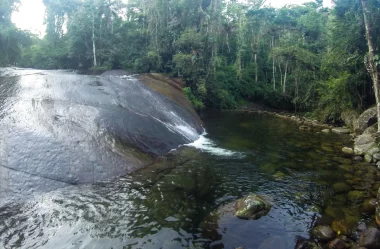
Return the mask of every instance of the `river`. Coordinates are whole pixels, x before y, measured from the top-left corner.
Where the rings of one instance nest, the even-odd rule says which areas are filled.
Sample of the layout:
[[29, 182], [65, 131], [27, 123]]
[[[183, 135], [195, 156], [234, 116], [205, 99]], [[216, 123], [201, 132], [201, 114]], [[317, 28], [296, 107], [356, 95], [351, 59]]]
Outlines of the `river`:
[[[317, 130], [301, 131], [295, 123], [268, 115], [230, 112], [205, 112], [201, 116], [205, 133], [192, 139], [182, 138], [183, 142], [149, 166], [141, 169], [132, 169], [132, 173], [112, 172], [119, 177], [98, 177], [87, 183], [79, 181], [86, 178], [76, 176], [78, 181], [71, 185], [64, 181], [53, 187], [41, 187], [41, 191], [30, 191], [24, 187], [18, 192], [12, 188], [19, 198], [12, 198], [6, 193], [2, 195], [3, 203], [0, 207], [0, 244], [5, 248], [124, 248], [164, 249], [179, 248], [236, 248], [242, 246], [246, 249], [294, 248], [298, 240], [310, 237], [309, 230], [319, 224], [330, 224], [334, 220], [346, 220], [353, 226], [363, 222], [370, 222], [371, 216], [362, 214], [357, 198], [374, 198], [379, 187], [376, 181], [379, 177], [377, 170], [361, 162], [355, 162], [341, 154], [342, 147], [350, 144], [349, 135], [323, 134]], [[215, 210], [250, 193], [258, 193], [271, 199], [274, 205], [268, 215], [258, 220], [243, 220], [233, 217], [215, 217]], [[103, 172], [108, 164], [112, 169], [118, 160], [114, 155], [110, 155], [113, 161], [102, 157]], [[22, 144], [25, 133], [21, 133], [16, 141]], [[13, 129], [29, 130], [15, 125], [6, 124]], [[42, 175], [29, 171], [29, 179]], [[23, 192], [33, 193], [33, 197], [23, 198]], [[335, 183], [344, 183], [347, 188], [342, 190]], [[70, 141], [70, 137], [62, 136], [58, 141]], [[63, 158], [79, 156], [75, 151]], [[351, 193], [356, 191], [364, 194], [358, 197]], [[68, 116], [68, 112], [62, 112], [62, 118]], [[93, 153], [106, 153], [96, 149]], [[26, 177], [24, 172], [16, 177]], [[90, 151], [98, 146], [85, 148]], [[52, 141], [43, 139], [42, 144]], [[42, 137], [33, 135], [29, 139]], [[50, 160], [37, 160], [45, 163]], [[74, 134], [83, 134], [81, 130]], [[90, 160], [98, 162], [96, 157]], [[11, 96], [18, 96], [15, 91]], [[5, 169], [1, 170], [2, 177]], [[13, 179], [7, 178], [8, 183]]]

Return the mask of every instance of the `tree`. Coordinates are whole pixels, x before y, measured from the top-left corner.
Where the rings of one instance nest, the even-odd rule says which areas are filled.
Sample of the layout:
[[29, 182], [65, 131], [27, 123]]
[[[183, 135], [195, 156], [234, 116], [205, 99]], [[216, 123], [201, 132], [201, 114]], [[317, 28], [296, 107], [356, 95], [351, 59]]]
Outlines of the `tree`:
[[366, 37], [369, 51], [368, 54], [365, 59], [366, 60], [365, 62], [367, 69], [371, 76], [373, 84], [375, 99], [376, 97], [378, 124], [378, 132], [380, 132], [380, 78], [379, 71], [378, 67], [379, 55], [375, 55], [375, 49], [372, 40], [372, 36], [371, 25], [369, 22], [368, 14], [369, 16], [370, 12], [367, 6], [366, 0], [361, 0], [363, 12], [364, 24], [365, 22]]

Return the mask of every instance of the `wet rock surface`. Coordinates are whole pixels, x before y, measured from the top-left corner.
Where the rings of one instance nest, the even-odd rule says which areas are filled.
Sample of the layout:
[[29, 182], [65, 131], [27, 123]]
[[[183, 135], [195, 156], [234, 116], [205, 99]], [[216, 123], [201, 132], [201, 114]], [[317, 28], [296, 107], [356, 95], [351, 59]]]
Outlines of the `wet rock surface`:
[[200, 121], [188, 107], [184, 107], [153, 90], [122, 71], [95, 76], [81, 75], [67, 71], [52, 71], [13, 69], [0, 69], [0, 154], [1, 158], [0, 175], [0, 205], [21, 198], [27, 198], [34, 194], [72, 185], [94, 182], [118, 176], [142, 167], [153, 162], [155, 157], [161, 156], [182, 144], [196, 140], [203, 131]]
[[242, 219], [258, 219], [265, 215], [269, 212], [272, 205], [262, 197], [258, 195], [254, 194], [251, 194], [237, 201], [236, 205], [236, 209], [235, 216]]

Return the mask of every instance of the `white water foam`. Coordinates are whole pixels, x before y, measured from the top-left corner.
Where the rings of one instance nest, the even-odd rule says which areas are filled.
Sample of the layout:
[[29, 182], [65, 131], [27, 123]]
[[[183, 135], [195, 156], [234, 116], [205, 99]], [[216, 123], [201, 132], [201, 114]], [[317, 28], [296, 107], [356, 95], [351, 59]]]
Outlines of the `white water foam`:
[[241, 153], [230, 150], [217, 147], [217, 145], [210, 139], [206, 137], [207, 133], [208, 132], [205, 132], [199, 137], [200, 138], [192, 143], [186, 144], [185, 146], [193, 147], [205, 152], [218, 156], [225, 156], [229, 157], [234, 156], [242, 156], [242, 154]]

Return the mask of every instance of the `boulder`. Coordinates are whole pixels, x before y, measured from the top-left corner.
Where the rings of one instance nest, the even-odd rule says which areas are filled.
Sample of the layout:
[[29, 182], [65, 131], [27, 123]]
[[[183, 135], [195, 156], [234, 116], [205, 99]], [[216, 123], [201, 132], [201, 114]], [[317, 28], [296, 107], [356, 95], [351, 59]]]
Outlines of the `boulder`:
[[376, 107], [373, 107], [368, 109], [361, 114], [358, 119], [357, 126], [355, 127], [355, 131], [362, 132], [364, 132], [367, 128], [371, 126], [377, 122], [377, 111]]
[[357, 125], [359, 116], [360, 116], [356, 111], [352, 110], [346, 110], [341, 113], [341, 118], [345, 125], [351, 128], [355, 128]]
[[372, 155], [379, 153], [377, 152], [380, 152], [380, 149], [377, 147], [373, 147], [366, 153]]
[[326, 226], [320, 225], [322, 226], [317, 226], [314, 228], [313, 228], [311, 232], [312, 236], [321, 241], [329, 241], [334, 239], [336, 235], [334, 231], [332, 230], [330, 226]]
[[338, 239], [335, 239], [329, 243], [328, 248], [331, 249], [345, 249], [346, 247], [346, 246], [343, 240], [336, 238]]
[[262, 197], [258, 195], [255, 194], [251, 194], [237, 201], [236, 206], [236, 211], [235, 216], [242, 219], [254, 219], [254, 220], [258, 219], [267, 214], [270, 210], [272, 205]]
[[357, 156], [353, 157], [354, 162], [355, 161], [359, 161], [357, 162], [363, 161], [363, 157], [359, 156]]
[[371, 126], [366, 129], [363, 133], [364, 134], [372, 135], [377, 133], [377, 122], [376, 124]]
[[342, 152], [349, 155], [353, 155], [354, 153], [353, 149], [348, 147], [343, 147], [342, 150]]
[[350, 132], [351, 131], [347, 128], [339, 127], [335, 127], [337, 128], [333, 128], [331, 131], [334, 133], [339, 134], [349, 134]]
[[373, 159], [372, 157], [373, 156], [369, 154], [365, 154], [364, 159], [366, 162], [371, 163]]
[[364, 155], [376, 145], [375, 140], [371, 135], [370, 135], [365, 134], [361, 135], [355, 139], [354, 150], [355, 154], [358, 155]]
[[320, 132], [325, 133], [330, 133], [330, 129], [324, 129]]
[[355, 145], [360, 145], [369, 144], [373, 142], [375, 142], [375, 140], [372, 136], [367, 134], [365, 134], [358, 136], [355, 140]]
[[379, 249], [380, 247], [380, 231], [376, 228], [369, 228], [363, 232], [360, 237], [360, 240], [359, 245], [368, 249]]
[[380, 153], [377, 153], [373, 155], [373, 159], [377, 162], [378, 161], [380, 161]]

